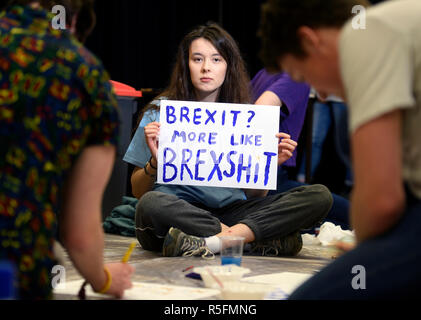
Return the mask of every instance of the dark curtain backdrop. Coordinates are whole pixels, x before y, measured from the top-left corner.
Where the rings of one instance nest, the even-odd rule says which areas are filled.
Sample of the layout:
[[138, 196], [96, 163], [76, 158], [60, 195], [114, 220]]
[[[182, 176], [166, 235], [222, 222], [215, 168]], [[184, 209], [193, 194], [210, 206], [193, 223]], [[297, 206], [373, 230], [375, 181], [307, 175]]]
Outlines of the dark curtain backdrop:
[[256, 35], [260, 18], [260, 6], [263, 0], [242, 1], [238, 0], [217, 0], [209, 1], [187, 0], [152, 0], [148, 1], [138, 0], [114, 0], [110, 1], [96, 0], [97, 23], [96, 28], [85, 45], [100, 58], [109, 72], [113, 80], [125, 83], [138, 89], [151, 88], [158, 90], [167, 86], [174, 61], [177, 47], [183, 36], [197, 25], [211, 20], [220, 24], [232, 35], [239, 45], [248, 67], [251, 78], [262, 66], [258, 57], [259, 41]]

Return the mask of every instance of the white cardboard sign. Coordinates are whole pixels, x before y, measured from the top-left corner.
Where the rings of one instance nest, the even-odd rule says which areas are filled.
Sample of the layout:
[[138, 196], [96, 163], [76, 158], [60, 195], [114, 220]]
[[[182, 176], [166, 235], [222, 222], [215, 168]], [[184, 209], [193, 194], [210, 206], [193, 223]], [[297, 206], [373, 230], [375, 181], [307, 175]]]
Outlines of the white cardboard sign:
[[162, 100], [160, 110], [160, 130], [158, 154], [158, 171], [157, 182], [167, 184], [225, 187], [276, 190], [277, 174], [278, 140], [276, 136], [279, 130], [280, 106], [272, 106], [176, 101]]

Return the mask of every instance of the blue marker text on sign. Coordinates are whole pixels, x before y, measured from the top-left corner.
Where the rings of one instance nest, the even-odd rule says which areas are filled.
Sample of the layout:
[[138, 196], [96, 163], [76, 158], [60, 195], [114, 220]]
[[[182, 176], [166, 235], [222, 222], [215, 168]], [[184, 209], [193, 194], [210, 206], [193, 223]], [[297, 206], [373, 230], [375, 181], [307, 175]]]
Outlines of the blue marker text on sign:
[[160, 119], [161, 123], [158, 156], [158, 183], [261, 189], [276, 189], [278, 142], [276, 136], [279, 126], [280, 107], [216, 103], [209, 103], [161, 100]]

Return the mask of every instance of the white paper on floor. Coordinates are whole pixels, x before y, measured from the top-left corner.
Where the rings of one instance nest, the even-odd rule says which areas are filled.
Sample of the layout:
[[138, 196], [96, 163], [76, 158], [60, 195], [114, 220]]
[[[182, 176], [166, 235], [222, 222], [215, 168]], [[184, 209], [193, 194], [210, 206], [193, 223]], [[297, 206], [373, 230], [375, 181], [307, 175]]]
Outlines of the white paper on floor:
[[355, 242], [355, 236], [353, 231], [348, 230], [344, 230], [339, 226], [329, 222], [325, 222], [320, 228], [320, 233], [316, 236], [310, 234], [306, 234], [302, 235], [303, 243], [305, 245], [320, 245], [327, 246], [334, 245], [336, 242], [341, 241], [352, 243]]
[[276, 273], [256, 276], [244, 278], [243, 277], [242, 281], [267, 284], [276, 287], [265, 299], [285, 299], [298, 287], [312, 276], [312, 274], [302, 273], [283, 272], [281, 273]]
[[[219, 290], [204, 288], [179, 286], [163, 284], [140, 282], [133, 282], [133, 288], [126, 290], [123, 299], [126, 300], [189, 300], [204, 299], [219, 295], [220, 291]], [[54, 290], [54, 294], [59, 294], [77, 296], [78, 292], [84, 280], [78, 280], [76, 281], [66, 282], [64, 287], [59, 286]], [[90, 286], [86, 286], [86, 298], [110, 298], [112, 297], [95, 293]]]

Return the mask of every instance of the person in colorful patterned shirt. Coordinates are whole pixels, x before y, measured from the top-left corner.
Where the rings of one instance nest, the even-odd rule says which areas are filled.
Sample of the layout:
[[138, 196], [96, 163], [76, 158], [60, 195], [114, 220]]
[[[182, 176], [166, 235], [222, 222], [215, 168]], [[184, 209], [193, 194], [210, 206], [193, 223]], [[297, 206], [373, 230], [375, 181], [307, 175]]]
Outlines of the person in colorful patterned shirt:
[[[54, 30], [50, 22], [54, 16], [46, 10], [61, 1], [11, 1], [0, 15], [0, 247], [0, 260], [8, 260], [16, 266], [18, 281], [18, 299], [52, 299], [52, 269], [57, 263], [53, 253], [53, 245], [60, 225], [60, 237], [75, 266], [95, 291], [121, 297], [125, 289], [131, 287], [132, 267], [126, 264], [118, 263], [103, 265], [103, 233], [101, 225], [101, 205], [102, 195], [112, 169], [118, 137], [119, 121], [116, 101], [109, 83], [109, 76], [98, 59], [82, 46], [73, 33], [81, 40], [91, 28], [94, 20], [87, 24], [77, 22], [77, 12], [82, 9], [92, 13], [89, 17], [93, 17], [93, 1], [67, 1], [69, 30]], [[83, 30], [74, 28], [81, 25], [90, 27]]]

